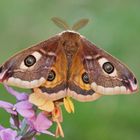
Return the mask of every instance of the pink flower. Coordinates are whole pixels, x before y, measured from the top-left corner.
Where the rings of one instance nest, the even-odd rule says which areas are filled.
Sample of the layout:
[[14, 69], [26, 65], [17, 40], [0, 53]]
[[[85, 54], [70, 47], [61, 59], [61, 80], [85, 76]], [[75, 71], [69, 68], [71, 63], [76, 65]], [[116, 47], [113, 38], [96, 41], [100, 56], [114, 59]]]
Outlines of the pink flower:
[[16, 114], [18, 113], [22, 116], [26, 118], [30, 118], [34, 116], [35, 114], [34, 109], [33, 111], [33, 106], [30, 102], [29, 104], [28, 97], [29, 96], [25, 93], [20, 93], [12, 89], [12, 88], [5, 85], [5, 87], [9, 93], [16, 97], [16, 99], [19, 101], [15, 104], [12, 104], [8, 102], [4, 101], [0, 101], [0, 108], [6, 109], [5, 110], [9, 113], [10, 113], [14, 115], [18, 115]]
[[[16, 97], [17, 101], [15, 104], [10, 103], [5, 101], [0, 101], [0, 108], [2, 108], [11, 114], [10, 122], [11, 126], [11, 128], [5, 128], [2, 126], [0, 126], [0, 140], [23, 140], [28, 139], [35, 140], [35, 135], [36, 137], [37, 133], [42, 133], [54, 136], [54, 134], [47, 130], [51, 127], [52, 123], [45, 115], [46, 114], [41, 113], [37, 114], [36, 108], [34, 108], [32, 104], [28, 101], [29, 97], [29, 95], [25, 93], [21, 93], [16, 91], [12, 88], [5, 85], [6, 90], [12, 95]], [[18, 117], [21, 116], [23, 117]]]
[[5, 101], [0, 101], [0, 108], [6, 109], [5, 110], [9, 113], [10, 113], [14, 115], [18, 115], [16, 114], [18, 113], [22, 116], [26, 118], [30, 118], [34, 116], [35, 114], [34, 110], [32, 108], [32, 104], [27, 101], [23, 101], [19, 102], [14, 105]]
[[26, 93], [21, 93], [16, 91], [12, 88], [6, 85], [4, 85], [4, 86], [9, 93], [14, 96], [15, 96], [18, 101], [22, 101], [20, 100], [24, 101], [22, 100], [28, 100], [28, 96], [30, 96]]
[[17, 131], [13, 130], [9, 128], [5, 128], [1, 126], [0, 127], [0, 140], [20, 140], [21, 138], [21, 136], [17, 136]]
[[52, 121], [50, 121], [42, 112], [40, 113], [35, 117], [31, 118], [27, 121], [29, 121], [29, 124], [33, 130], [37, 131], [37, 132], [46, 134], [54, 136], [54, 134], [47, 130], [51, 127], [52, 123]]

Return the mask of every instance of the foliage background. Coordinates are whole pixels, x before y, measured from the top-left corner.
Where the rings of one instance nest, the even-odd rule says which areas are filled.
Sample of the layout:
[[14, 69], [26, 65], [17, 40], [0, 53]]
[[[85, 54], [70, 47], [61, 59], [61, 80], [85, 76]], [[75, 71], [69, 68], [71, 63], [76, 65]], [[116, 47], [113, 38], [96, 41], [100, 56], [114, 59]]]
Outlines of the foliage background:
[[[68, 0], [10, 0], [1, 0], [0, 3], [0, 64], [4, 62], [5, 60], [18, 51], [48, 38], [56, 33], [62, 31], [52, 23], [50, 19], [55, 16], [60, 17], [64, 19], [71, 24], [80, 19], [85, 17], [90, 19], [90, 23], [83, 29], [79, 31], [90, 40], [127, 64], [134, 72], [140, 80], [140, 43], [140, 0]], [[126, 95], [109, 96], [103, 97], [99, 100], [94, 102], [86, 103], [75, 102], [75, 107], [76, 111], [74, 115], [69, 115], [64, 111], [64, 119], [63, 128], [65, 132], [65, 140], [74, 140], [79, 139], [83, 140], [85, 139], [89, 140], [93, 139], [98, 140], [136, 140], [140, 139], [140, 94], [135, 94], [126, 96]], [[2, 85], [0, 85], [0, 99], [11, 101], [13, 101], [12, 97], [8, 95]], [[0, 110], [0, 123], [7, 126], [9, 116], [2, 110]], [[53, 140], [53, 137], [40, 135], [37, 140]]]

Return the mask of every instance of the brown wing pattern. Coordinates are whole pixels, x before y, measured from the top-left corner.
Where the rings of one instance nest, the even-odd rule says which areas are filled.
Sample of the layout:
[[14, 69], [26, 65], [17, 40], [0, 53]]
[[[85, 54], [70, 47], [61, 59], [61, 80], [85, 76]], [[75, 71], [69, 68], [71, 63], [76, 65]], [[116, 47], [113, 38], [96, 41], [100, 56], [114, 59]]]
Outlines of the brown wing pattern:
[[[48, 96], [48, 99], [57, 100], [58, 98], [62, 98], [66, 94], [65, 90], [66, 86], [66, 71], [67, 65], [66, 58], [64, 52], [60, 46], [59, 45], [60, 36], [55, 36], [30, 48], [29, 48], [18, 53], [7, 61], [7, 62], [3, 64], [2, 68], [2, 72], [3, 74], [6, 70], [5, 77], [5, 78], [6, 79], [2, 78], [6, 84], [20, 87], [25, 88], [37, 88], [39, 87], [42, 92]], [[36, 61], [34, 65], [30, 67], [25, 66], [25, 59], [30, 56], [37, 60]], [[47, 79], [52, 76], [51, 72], [53, 71], [55, 78], [53, 81], [50, 79]], [[29, 59], [29, 63], [30, 61], [32, 59]]]
[[118, 60], [103, 50], [97, 47], [83, 37], [79, 34], [75, 32], [71, 31], [65, 31], [60, 34], [53, 37], [32, 47], [20, 52], [11, 58], [3, 64], [0, 68], [0, 82], [3, 82], [7, 84], [24, 88], [28, 88], [32, 89], [37, 88], [47, 96], [51, 100], [57, 100], [62, 98], [66, 96], [70, 96], [77, 100], [82, 101], [90, 101], [95, 100], [102, 95], [124, 93], [131, 93], [137, 90], [138, 88], [136, 79], [132, 72], [123, 64]]
[[70, 71], [69, 88], [68, 95], [72, 96], [74, 99], [85, 102], [86, 101], [92, 101], [97, 99], [102, 95], [100, 95], [96, 93], [91, 88], [90, 83], [84, 83], [83, 79], [82, 78], [83, 74], [86, 73], [87, 73], [87, 69], [85, 69], [84, 64], [84, 59], [83, 46], [80, 46], [79, 49], [75, 55], [73, 59], [72, 64]]
[[137, 90], [137, 81], [134, 75], [124, 64], [114, 57], [105, 51], [97, 47], [93, 44], [84, 38], [82, 39], [84, 58], [84, 69], [86, 69], [88, 73], [90, 80], [91, 86], [94, 91], [100, 94], [105, 95], [123, 94], [131, 93]]
[[55, 77], [53, 81], [51, 81], [47, 80], [44, 85], [40, 87], [40, 88], [43, 93], [47, 93], [46, 96], [48, 96], [48, 99], [55, 100], [56, 100], [60, 99], [66, 96], [66, 88], [67, 72], [67, 64], [66, 57], [62, 48], [63, 47], [58, 47], [57, 51], [56, 52], [56, 57], [55, 61], [51, 67], [51, 70], [54, 71], [55, 75]]

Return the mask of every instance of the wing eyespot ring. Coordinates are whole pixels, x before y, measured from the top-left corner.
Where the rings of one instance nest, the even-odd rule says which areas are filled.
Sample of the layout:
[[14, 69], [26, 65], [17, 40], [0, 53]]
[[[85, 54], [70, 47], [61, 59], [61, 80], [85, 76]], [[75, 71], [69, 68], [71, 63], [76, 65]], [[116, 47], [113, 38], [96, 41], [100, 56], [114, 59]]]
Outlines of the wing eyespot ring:
[[114, 72], [114, 68], [113, 64], [109, 62], [105, 62], [102, 67], [104, 71], [108, 74], [110, 74]]
[[26, 57], [24, 61], [25, 66], [29, 67], [33, 66], [36, 62], [36, 58], [32, 55], [30, 55]]
[[85, 84], [89, 84], [89, 77], [87, 73], [85, 71], [82, 75], [82, 80]]
[[47, 81], [51, 81], [50, 82], [54, 80], [56, 76], [56, 73], [52, 70], [51, 70], [48, 75], [47, 80]]

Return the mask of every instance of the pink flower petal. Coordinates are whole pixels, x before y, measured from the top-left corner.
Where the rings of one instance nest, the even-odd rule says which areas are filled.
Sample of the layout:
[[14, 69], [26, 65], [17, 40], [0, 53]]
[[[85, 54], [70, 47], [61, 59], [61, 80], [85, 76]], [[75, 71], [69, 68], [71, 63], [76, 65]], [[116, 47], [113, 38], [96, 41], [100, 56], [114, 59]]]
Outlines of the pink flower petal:
[[16, 102], [15, 106], [18, 110], [18, 108], [23, 109], [31, 109], [33, 105], [27, 101], [22, 101], [17, 103]]
[[17, 100], [27, 100], [29, 95], [25, 93], [21, 93], [17, 91], [16, 91], [12, 88], [6, 85], [4, 85], [4, 86], [9, 93], [16, 97]]
[[41, 132], [51, 127], [52, 123], [43, 113], [39, 113], [36, 119], [36, 121], [33, 121], [34, 128], [39, 132]]
[[16, 140], [17, 132], [12, 130], [13, 129], [4, 129], [0, 131], [0, 139], [3, 140]]
[[15, 114], [16, 116], [17, 112], [14, 110], [13, 109], [14, 105], [10, 103], [4, 101], [0, 101], [0, 108], [2, 108], [8, 112], [8, 113]]
[[26, 118], [32, 118], [35, 114], [35, 112], [31, 109], [26, 110], [26, 109], [17, 108], [17, 112], [22, 116]]
[[13, 108], [13, 104], [3, 101], [0, 101], [0, 107], [5, 109], [6, 108], [10, 109]]
[[4, 129], [5, 129], [1, 124], [0, 127], [0, 131]]
[[8, 113], [12, 114], [17, 115], [17, 112], [15, 110], [9, 109], [5, 109]]

